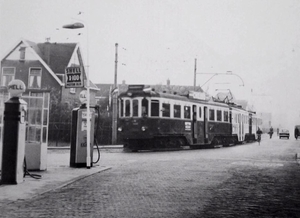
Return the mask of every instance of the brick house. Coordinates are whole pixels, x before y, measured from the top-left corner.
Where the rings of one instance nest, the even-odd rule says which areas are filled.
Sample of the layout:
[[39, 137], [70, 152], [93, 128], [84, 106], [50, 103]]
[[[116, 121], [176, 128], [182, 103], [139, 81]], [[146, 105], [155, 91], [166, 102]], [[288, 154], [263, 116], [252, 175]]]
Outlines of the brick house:
[[[86, 82], [85, 66], [83, 60], [80, 48], [78, 43], [52, 43], [48, 42], [42, 43], [36, 43], [23, 39], [21, 39], [1, 60], [1, 86], [5, 88], [12, 79], [19, 79], [23, 81], [27, 88], [27, 92], [34, 91], [54, 91], [59, 92], [59, 98], [61, 102], [70, 102], [74, 101], [79, 103], [78, 94], [87, 87], [79, 88], [74, 88], [66, 89], [64, 81], [65, 71], [65, 67], [78, 66], [82, 66], [84, 70], [84, 78]], [[95, 104], [95, 94], [99, 89], [90, 81], [91, 99], [91, 104]]]
[[[80, 105], [79, 97], [79, 93], [86, 88], [86, 72], [79, 43], [49, 43], [51, 42], [38, 43], [32, 42], [25, 39], [21, 39], [1, 58], [0, 93], [2, 97], [0, 104], [3, 114], [3, 104], [7, 96], [6, 88], [9, 82], [14, 79], [22, 80], [26, 86], [26, 92], [22, 95], [29, 105], [28, 112], [28, 125], [26, 141], [31, 142], [40, 142], [47, 145], [48, 141], [53, 141], [64, 138], [69, 142], [71, 111], [73, 108]], [[82, 67], [85, 82], [84, 87], [76, 88], [65, 88], [65, 67]], [[100, 90], [90, 81], [90, 101], [91, 105], [95, 104], [95, 93]]]

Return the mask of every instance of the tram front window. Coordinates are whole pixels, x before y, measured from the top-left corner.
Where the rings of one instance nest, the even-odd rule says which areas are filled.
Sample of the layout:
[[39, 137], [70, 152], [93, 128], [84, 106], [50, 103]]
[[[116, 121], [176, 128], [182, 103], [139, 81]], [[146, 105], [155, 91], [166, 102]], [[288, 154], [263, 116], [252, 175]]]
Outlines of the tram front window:
[[191, 117], [191, 107], [189, 106], [184, 106], [184, 118], [186, 119], [190, 119]]
[[120, 105], [119, 103], [120, 107], [120, 117], [123, 117], [124, 115], [124, 101], [122, 98], [120, 101]]
[[138, 102], [139, 104], [138, 100], [134, 99], [136, 100], [133, 100], [133, 116], [138, 116], [139, 106]]
[[125, 115], [126, 117], [130, 116], [130, 100], [125, 100]]
[[148, 100], [144, 98], [142, 101], [142, 115], [143, 117], [147, 117], [148, 115]]
[[163, 107], [162, 110], [162, 116], [165, 117], [170, 117], [170, 104], [163, 103], [162, 106]]
[[152, 100], [151, 103], [151, 117], [158, 117], [159, 115], [159, 101], [157, 100]]
[[181, 106], [179, 105], [174, 105], [174, 118], [180, 118], [181, 116]]

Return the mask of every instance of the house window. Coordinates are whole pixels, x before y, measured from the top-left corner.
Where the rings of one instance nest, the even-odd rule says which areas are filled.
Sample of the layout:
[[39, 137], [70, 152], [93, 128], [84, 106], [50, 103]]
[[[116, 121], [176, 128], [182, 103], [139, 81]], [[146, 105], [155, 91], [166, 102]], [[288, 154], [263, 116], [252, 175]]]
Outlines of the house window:
[[70, 88], [70, 92], [71, 94], [75, 94], [76, 92], [76, 88]]
[[11, 67], [6, 67], [2, 68], [2, 86], [8, 86], [8, 83], [13, 80], [14, 80], [15, 76], [15, 68]]
[[28, 88], [33, 89], [40, 89], [41, 87], [41, 76], [42, 72], [41, 68], [30, 68], [29, 77], [29, 84]]
[[19, 52], [20, 50], [20, 61], [24, 61], [25, 59], [25, 53], [26, 47], [20, 47]]

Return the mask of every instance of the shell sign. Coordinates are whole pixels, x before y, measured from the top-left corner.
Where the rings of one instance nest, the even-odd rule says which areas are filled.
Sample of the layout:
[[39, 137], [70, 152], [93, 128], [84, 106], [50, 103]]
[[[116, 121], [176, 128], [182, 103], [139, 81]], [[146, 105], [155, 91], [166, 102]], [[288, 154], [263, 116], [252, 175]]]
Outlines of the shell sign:
[[10, 93], [11, 97], [19, 97], [25, 92], [26, 88], [26, 87], [23, 81], [19, 80], [13, 80], [9, 82], [8, 87], [8, 92]]
[[79, 95], [80, 102], [83, 104], [87, 103], [87, 91], [86, 90], [82, 90]]

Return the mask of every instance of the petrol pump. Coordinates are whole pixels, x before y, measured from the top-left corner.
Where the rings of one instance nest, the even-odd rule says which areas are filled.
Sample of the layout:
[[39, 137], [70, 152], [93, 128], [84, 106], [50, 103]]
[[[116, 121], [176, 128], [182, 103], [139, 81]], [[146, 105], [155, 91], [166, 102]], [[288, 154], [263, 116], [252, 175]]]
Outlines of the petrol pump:
[[[82, 104], [79, 108], [74, 108], [72, 111], [72, 117], [71, 138], [70, 161], [70, 167], [87, 167], [87, 159], [91, 160], [90, 167], [93, 163], [93, 151], [94, 133], [95, 111], [92, 107], [90, 110], [90, 132], [88, 136], [87, 129], [87, 110], [86, 103], [87, 97], [86, 92], [84, 89], [80, 94], [80, 100]], [[90, 137], [90, 145], [87, 145], [87, 136]], [[87, 149], [87, 146], [90, 146], [91, 149]], [[86, 158], [89, 155], [90, 158]], [[88, 150], [90, 151], [88, 154]]]
[[25, 145], [25, 140], [26, 126], [25, 119], [27, 111], [27, 103], [20, 97], [23, 92], [25, 92], [26, 87], [24, 83], [20, 80], [12, 80], [8, 85], [8, 89], [11, 98], [5, 102], [4, 115], [3, 147], [2, 154], [2, 160], [1, 183], [4, 184], [17, 184], [23, 182], [24, 174]]

